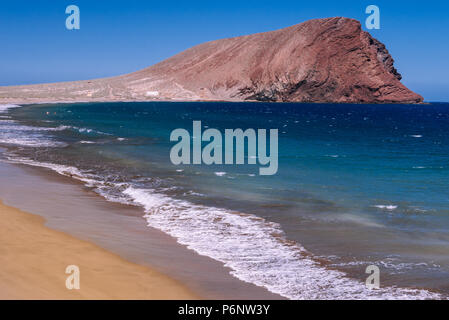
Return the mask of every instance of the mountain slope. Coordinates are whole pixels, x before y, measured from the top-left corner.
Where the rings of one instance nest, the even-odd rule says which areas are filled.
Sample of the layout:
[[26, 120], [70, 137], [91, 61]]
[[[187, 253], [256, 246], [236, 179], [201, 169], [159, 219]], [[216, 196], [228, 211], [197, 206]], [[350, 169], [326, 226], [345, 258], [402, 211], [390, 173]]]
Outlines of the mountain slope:
[[209, 42], [198, 45], [148, 68], [129, 74], [117, 77], [84, 81], [39, 85], [8, 87], [0, 87], [0, 102], [75, 101], [166, 100], [202, 100], [300, 102], [376, 103], [419, 103], [423, 101], [422, 97], [406, 88], [400, 81], [402, 77], [393, 66], [394, 61], [383, 44], [371, 37], [369, 33], [363, 31], [358, 21], [346, 18], [328, 18], [312, 20], [280, 30]]

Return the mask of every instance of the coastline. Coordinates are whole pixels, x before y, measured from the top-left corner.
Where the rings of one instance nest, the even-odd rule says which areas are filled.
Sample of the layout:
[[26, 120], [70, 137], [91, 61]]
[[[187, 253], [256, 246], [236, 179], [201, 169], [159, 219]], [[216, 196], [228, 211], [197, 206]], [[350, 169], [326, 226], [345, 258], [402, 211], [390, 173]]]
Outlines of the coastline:
[[[0, 299], [118, 299], [198, 299], [199, 296], [195, 294], [176, 281], [152, 269], [129, 262], [120, 257], [89, 242], [77, 239], [64, 233], [50, 229], [44, 225], [45, 219], [41, 217], [4, 205], [0, 200], [0, 241], [3, 246], [0, 258]], [[77, 290], [68, 290], [65, 285], [66, 278], [70, 275], [65, 274], [66, 267], [75, 264], [80, 268], [81, 289]]]
[[[134, 266], [149, 270], [175, 284], [190, 295], [179, 299], [195, 299], [199, 297], [207, 299], [232, 299], [245, 300], [250, 298], [275, 300], [283, 298], [263, 288], [242, 281], [232, 276], [229, 269], [219, 262], [198, 254], [177, 243], [176, 239], [146, 225], [141, 209], [107, 201], [96, 193], [91, 192], [75, 180], [60, 175], [48, 169], [0, 161], [0, 175], [2, 179], [0, 186], [0, 201], [7, 205], [32, 214], [31, 218], [42, 219], [50, 231], [54, 231], [88, 244]], [[62, 288], [68, 291], [65, 287], [65, 265], [62, 270]], [[6, 274], [5, 279], [0, 275], [0, 284], [13, 276]], [[134, 299], [159, 299], [148, 296]], [[177, 299], [168, 297], [160, 299]], [[127, 299], [135, 297], [131, 295]]]

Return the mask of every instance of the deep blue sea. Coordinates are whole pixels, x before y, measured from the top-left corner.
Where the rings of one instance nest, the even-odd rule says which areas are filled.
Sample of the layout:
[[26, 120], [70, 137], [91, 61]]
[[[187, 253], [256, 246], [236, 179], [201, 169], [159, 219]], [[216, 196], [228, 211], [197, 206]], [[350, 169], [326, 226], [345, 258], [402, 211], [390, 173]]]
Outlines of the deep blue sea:
[[[224, 263], [235, 277], [260, 286], [291, 299], [376, 298], [426, 298], [449, 294], [449, 103], [436, 103], [421, 105], [371, 105], [270, 103], [180, 102], [92, 103], [32, 105], [22, 107], [7, 105], [0, 106], [0, 145], [7, 147], [6, 160], [48, 168], [81, 181], [108, 200], [143, 207], [147, 224], [169, 234], [190, 249]], [[175, 143], [169, 140], [173, 129], [183, 128], [191, 132], [194, 119], [202, 121], [203, 129], [279, 129], [279, 170], [275, 176], [260, 176], [256, 165], [173, 165], [170, 160], [170, 150]], [[381, 290], [369, 290], [365, 288], [366, 268], [369, 264], [378, 266], [381, 273]]]

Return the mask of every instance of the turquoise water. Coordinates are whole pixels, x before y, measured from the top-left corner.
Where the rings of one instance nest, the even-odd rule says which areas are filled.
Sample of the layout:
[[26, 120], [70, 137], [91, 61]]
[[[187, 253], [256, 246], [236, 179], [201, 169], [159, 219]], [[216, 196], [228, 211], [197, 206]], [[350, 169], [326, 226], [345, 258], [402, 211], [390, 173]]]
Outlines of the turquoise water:
[[[101, 103], [44, 105], [19, 107], [7, 106], [0, 107], [0, 144], [9, 148], [7, 158], [11, 161], [46, 167], [79, 180], [109, 200], [137, 205], [145, 208], [147, 223], [168, 233], [193, 250], [225, 263], [237, 278], [260, 285], [289, 298], [338, 298], [427, 297], [437, 293], [449, 294], [449, 104], [442, 103], [426, 105], [344, 105], [249, 103]], [[193, 120], [202, 120], [203, 129], [279, 129], [279, 170], [275, 176], [258, 176], [258, 166], [250, 165], [173, 165], [170, 161], [170, 132], [178, 127], [191, 131]], [[381, 290], [369, 291], [364, 288], [365, 268], [369, 265], [378, 265], [381, 271]], [[432, 291], [407, 289], [406, 288], [428, 289]]]

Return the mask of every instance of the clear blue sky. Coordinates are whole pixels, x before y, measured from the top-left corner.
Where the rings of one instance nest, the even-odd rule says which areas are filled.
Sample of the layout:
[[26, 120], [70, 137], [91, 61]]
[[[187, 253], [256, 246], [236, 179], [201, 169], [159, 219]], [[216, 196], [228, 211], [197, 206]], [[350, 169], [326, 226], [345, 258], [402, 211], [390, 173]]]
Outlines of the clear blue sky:
[[[427, 101], [449, 101], [449, 1], [373, 1], [321, 0], [312, 1], [294, 0], [257, 1], [249, 0], [202, 1], [98, 0], [28, 0], [1, 0], [0, 5], [0, 85], [25, 84], [85, 79], [123, 74], [144, 68], [192, 46], [210, 40], [273, 30], [296, 24], [314, 18], [342, 16], [358, 19], [363, 22], [366, 18], [365, 9], [370, 4], [378, 5], [381, 10], [381, 30], [370, 31], [375, 37], [385, 43], [396, 61], [396, 66], [404, 78], [402, 83], [424, 96]], [[81, 30], [70, 31], [65, 28], [65, 7], [72, 4], [79, 6], [81, 13]]]

